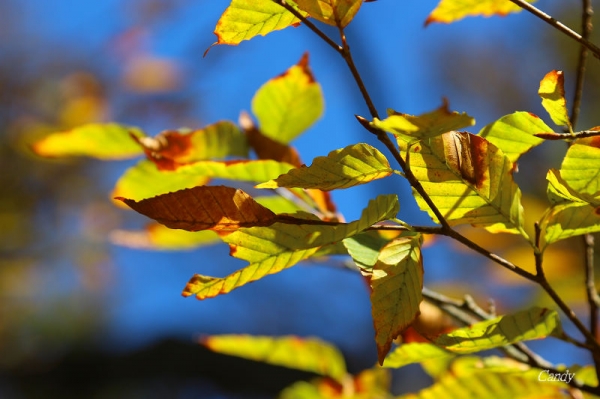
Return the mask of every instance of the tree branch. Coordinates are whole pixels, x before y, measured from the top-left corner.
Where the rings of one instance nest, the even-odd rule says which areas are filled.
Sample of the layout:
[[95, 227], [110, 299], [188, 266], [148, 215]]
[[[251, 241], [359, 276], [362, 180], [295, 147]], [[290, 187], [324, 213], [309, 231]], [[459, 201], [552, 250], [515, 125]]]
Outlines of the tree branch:
[[509, 0], [513, 3], [526, 10], [568, 36], [580, 43], [590, 50], [597, 58], [600, 58], [600, 48], [565, 25], [524, 0]]

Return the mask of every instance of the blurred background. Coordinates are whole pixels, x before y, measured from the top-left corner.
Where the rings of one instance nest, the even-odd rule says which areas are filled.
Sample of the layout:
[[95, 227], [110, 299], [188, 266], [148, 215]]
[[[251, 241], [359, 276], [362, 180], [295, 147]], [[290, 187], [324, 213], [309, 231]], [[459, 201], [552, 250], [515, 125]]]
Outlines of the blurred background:
[[[202, 302], [179, 294], [194, 272], [222, 277], [244, 265], [229, 257], [225, 244], [184, 252], [159, 252], [122, 247], [109, 242], [111, 230], [142, 227], [148, 221], [136, 213], [115, 208], [108, 197], [118, 177], [132, 162], [104, 162], [86, 159], [47, 160], [34, 156], [28, 146], [48, 133], [95, 121], [112, 121], [141, 127], [149, 135], [181, 127], [197, 128], [224, 119], [236, 121], [241, 110], [249, 110], [252, 96], [262, 84], [297, 62], [309, 50], [311, 67], [325, 94], [326, 115], [295, 143], [304, 161], [362, 140], [378, 146], [356, 122], [353, 114], [369, 115], [343, 60], [305, 27], [291, 28], [238, 45], [213, 47], [204, 58], [202, 53], [215, 41], [213, 29], [228, 0], [106, 0], [91, 2], [68, 0], [2, 0], [0, 4], [0, 392], [1, 398], [197, 398], [272, 397], [287, 384], [310, 375], [212, 354], [196, 344], [201, 335], [224, 333], [318, 336], [340, 347], [353, 373], [374, 365], [376, 358], [368, 291], [360, 276], [339, 266], [339, 262], [300, 265], [220, 297]], [[478, 121], [472, 133], [500, 117], [518, 110], [532, 111], [553, 126], [541, 107], [537, 91], [540, 79], [552, 69], [565, 70], [567, 98], [572, 99], [578, 46], [526, 12], [503, 17], [465, 19], [452, 25], [422, 24], [438, 1], [380, 1], [365, 4], [346, 32], [361, 74], [381, 114], [388, 108], [415, 115], [438, 108], [446, 97], [452, 110], [467, 112]], [[457, 297], [470, 293], [483, 305], [493, 298], [500, 313], [533, 305], [552, 305], [536, 288], [448, 240], [438, 239], [424, 251], [426, 286]], [[545, 175], [548, 167], [558, 167], [566, 149], [564, 143], [547, 143], [524, 157], [516, 177], [524, 192], [524, 202], [530, 226], [545, 209]], [[547, 252], [546, 265], [551, 281], [579, 314], [586, 315], [579, 239], [557, 243]], [[429, 218], [416, 207], [406, 184], [399, 178], [393, 177], [332, 194], [346, 220], [356, 219], [369, 199], [380, 193], [398, 193], [401, 200], [400, 218], [410, 223], [431, 224]], [[466, 235], [524, 267], [533, 269], [533, 258], [527, 246], [514, 237], [488, 235], [479, 230], [464, 229]], [[579, 130], [598, 125], [599, 62], [592, 58], [589, 63]], [[550, 340], [531, 344], [548, 360], [569, 364], [591, 362], [584, 353]], [[540, 7], [579, 31], [580, 0], [543, 0]], [[396, 371], [393, 386], [395, 393], [414, 391], [429, 383], [419, 367]]]

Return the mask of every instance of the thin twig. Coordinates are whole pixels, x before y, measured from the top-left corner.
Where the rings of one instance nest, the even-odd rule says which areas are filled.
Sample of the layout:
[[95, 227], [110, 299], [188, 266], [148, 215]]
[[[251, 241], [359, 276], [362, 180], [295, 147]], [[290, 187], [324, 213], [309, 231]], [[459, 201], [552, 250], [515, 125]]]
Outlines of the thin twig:
[[[464, 325], [470, 325], [477, 321], [488, 320], [495, 318], [495, 316], [487, 312], [477, 305], [471, 296], [467, 296], [461, 301], [428, 289], [425, 286], [422, 291], [423, 297], [429, 302], [433, 304], [460, 323]], [[534, 352], [522, 342], [519, 342], [499, 348], [508, 356], [518, 361], [525, 363], [532, 367], [542, 369], [554, 374], [560, 374], [564, 372], [559, 370], [551, 363]], [[600, 388], [582, 384], [573, 379], [567, 385], [582, 391], [597, 394]]]
[[300, 13], [300, 12], [287, 3], [285, 0], [271, 0], [275, 3], [283, 7], [291, 13], [297, 18], [312, 31], [316, 34], [322, 39], [331, 47], [336, 51], [342, 55], [342, 47], [336, 43], [330, 38], [314, 24]]
[[555, 28], [588, 48], [597, 58], [600, 58], [600, 48], [565, 25], [524, 0], [509, 0], [513, 3], [528, 11], [537, 17], [546, 22]]
[[600, 136], [600, 130], [586, 130], [582, 131], [573, 133], [563, 133], [565, 134], [550, 132], [538, 133], [534, 134], [534, 136], [548, 140], [571, 140], [590, 137]]
[[[585, 73], [589, 51], [584, 45], [581, 45], [579, 53], [576, 77], [576, 84], [570, 121], [574, 129], [577, 124], [580, 112], [582, 95], [583, 91]], [[582, 39], [589, 40], [593, 27], [592, 20], [593, 10], [591, 0], [582, 0]]]
[[367, 106], [372, 117], [375, 118], [379, 118], [377, 110], [372, 101], [360, 74], [357, 69], [352, 56], [349, 45], [347, 44], [346, 37], [344, 31], [342, 27], [338, 27], [342, 44], [342, 51], [341, 53], [349, 68]]

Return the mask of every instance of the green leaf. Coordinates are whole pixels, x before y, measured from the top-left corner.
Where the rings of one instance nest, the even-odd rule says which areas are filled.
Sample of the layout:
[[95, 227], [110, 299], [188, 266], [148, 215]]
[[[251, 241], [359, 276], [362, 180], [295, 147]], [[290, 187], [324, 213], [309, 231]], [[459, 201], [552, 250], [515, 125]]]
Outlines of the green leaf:
[[292, 165], [270, 160], [236, 161], [201, 161], [182, 166], [173, 171], [160, 171], [155, 164], [147, 160], [143, 160], [126, 171], [118, 181], [113, 192], [113, 197], [122, 197], [132, 199], [137, 201], [158, 195], [206, 184], [212, 178], [218, 178], [241, 181], [259, 182], [273, 178], [291, 169]]
[[475, 120], [465, 113], [460, 113], [448, 110], [448, 105], [445, 101], [441, 107], [431, 112], [416, 116], [398, 113], [392, 110], [388, 110], [388, 118], [381, 120], [375, 118], [372, 125], [380, 129], [387, 131], [408, 142], [412, 142], [417, 140], [433, 138], [449, 131], [467, 127], [475, 124]]
[[550, 132], [553, 130], [545, 124], [542, 119], [533, 114], [526, 112], [515, 112], [515, 113], [504, 116], [498, 120], [484, 127], [478, 134], [496, 146], [515, 164], [519, 157], [534, 147], [542, 143], [544, 140], [535, 136], [536, 133]]
[[563, 239], [571, 237], [600, 231], [600, 199], [595, 198], [588, 194], [576, 192], [565, 180], [561, 178], [560, 172], [554, 170], [550, 170], [547, 175], [548, 185], [548, 197], [553, 205], [549, 208], [543, 216], [541, 222], [541, 226], [544, 232], [544, 236], [545, 246]]
[[569, 148], [561, 166], [561, 176], [575, 191], [596, 196], [600, 195], [600, 137], [591, 137], [582, 139], [575, 140]]
[[465, 357], [455, 360], [448, 371], [440, 376], [433, 385], [414, 394], [408, 394], [398, 397], [398, 399], [428, 399], [432, 398], [457, 399], [498, 399], [502, 398], [519, 399], [546, 398], [551, 399], [566, 399], [571, 396], [565, 391], [566, 385], [561, 383], [541, 382], [536, 379], [542, 371], [528, 366], [510, 359], [493, 357], [489, 358]]
[[364, 268], [372, 268], [377, 263], [381, 250], [386, 243], [386, 241], [376, 234], [370, 234], [370, 232], [364, 232], [350, 237], [343, 240], [343, 244], [349, 254], [359, 267]]
[[555, 124], [562, 126], [567, 126], [571, 132], [572, 128], [566, 104], [564, 85], [564, 75], [562, 71], [554, 70], [545, 75], [545, 76], [540, 83], [538, 93], [542, 99], [542, 105], [548, 113]]
[[[521, 193], [512, 176], [512, 163], [497, 147], [480, 137], [464, 132], [456, 132], [452, 131], [430, 139], [426, 139], [410, 147], [410, 168], [425, 190], [450, 225], [469, 223], [478, 227], [483, 227], [492, 232], [518, 233], [528, 237], [523, 228], [523, 209], [520, 202]], [[414, 191], [419, 207], [428, 212], [432, 219], [437, 219], [426, 202]], [[406, 151], [407, 145], [400, 136], [397, 141], [401, 149]]]
[[368, 277], [371, 288], [371, 303], [379, 361], [381, 365], [391, 346], [393, 340], [412, 323], [419, 313], [419, 306], [422, 300], [423, 274], [423, 267], [420, 247], [422, 243], [421, 234], [412, 234], [399, 237], [387, 244], [380, 252], [377, 263], [370, 269], [361, 269], [362, 274]]
[[518, 312], [512, 315], [501, 316], [494, 319], [477, 323], [467, 327], [457, 329], [447, 334], [443, 334], [433, 340], [433, 344], [427, 343], [414, 343], [401, 345], [387, 356], [384, 363], [384, 367], [395, 368], [413, 363], [431, 359], [438, 359], [456, 354], [468, 354], [496, 348], [523, 341], [544, 338], [551, 335], [560, 335], [562, 331], [559, 315], [555, 311], [542, 308], [535, 307], [525, 311]]
[[[300, 21], [291, 13], [284, 8], [271, 1], [243, 0], [231, 0], [230, 5], [221, 16], [218, 22], [214, 32], [219, 40], [214, 44], [221, 44], [236, 45], [245, 40], [249, 40], [258, 35], [264, 36], [273, 31], [280, 30], [292, 25], [297, 25]], [[287, 3], [297, 9], [293, 1], [287, 0]], [[307, 13], [300, 12], [304, 15]]]
[[302, 338], [294, 336], [276, 337], [240, 335], [221, 335], [219, 336], [209, 336], [201, 339], [201, 343], [212, 351], [232, 356], [236, 356], [277, 366], [281, 366], [329, 377], [339, 382], [343, 380], [347, 373], [344, 359], [341, 353], [333, 346], [317, 338]]
[[[520, 12], [521, 8], [507, 0], [441, 0], [426, 20], [425, 25], [432, 23], [451, 23], [469, 16], [482, 16], [487, 17], [495, 15], [504, 16], [510, 13]], [[537, 0], [526, 0], [530, 3], [533, 3]]]
[[362, 4], [363, 0], [296, 0], [298, 6], [301, 10], [305, 11], [312, 17], [324, 23], [342, 28], [346, 27], [353, 19]]
[[115, 160], [132, 158], [143, 154], [143, 150], [131, 136], [143, 137], [144, 133], [138, 128], [109, 123], [111, 124], [88, 124], [63, 132], [52, 134], [33, 144], [32, 148], [35, 153], [41, 156], [50, 157], [79, 156], [87, 156], [105, 160]]
[[260, 131], [266, 136], [283, 144], [288, 143], [315, 123], [322, 115], [324, 108], [324, 102], [321, 87], [315, 80], [308, 64], [308, 54], [305, 54], [297, 65], [293, 66], [281, 75], [265, 83], [257, 92], [252, 101], [252, 111], [258, 120]]
[[303, 209], [299, 205], [288, 199], [278, 195], [272, 195], [270, 196], [263, 196], [254, 198], [256, 202], [269, 209], [277, 214], [292, 214]]
[[122, 230], [118, 230], [111, 232], [110, 237], [111, 242], [118, 245], [139, 249], [168, 251], [177, 250], [187, 250], [214, 244], [220, 242], [218, 235], [214, 232], [209, 230], [193, 232], [171, 229], [158, 223], [154, 223], [147, 226], [145, 230], [136, 231]]
[[292, 169], [288, 172], [271, 181], [257, 185], [256, 188], [275, 188], [279, 187], [298, 188], [314, 188], [326, 191], [342, 188], [346, 188], [367, 183], [374, 180], [389, 176], [392, 170], [385, 156], [375, 148], [367, 144], [360, 143], [330, 152], [327, 156], [315, 158], [311, 166]]
[[314, 224], [303, 224], [302, 220], [296, 219], [287, 223], [276, 222], [269, 226], [258, 228], [242, 228], [227, 235], [222, 239], [230, 245], [232, 256], [249, 261], [250, 265], [223, 278], [217, 278], [196, 274], [186, 286], [183, 292], [184, 296], [196, 295], [199, 300], [227, 293], [250, 282], [258, 280], [267, 275], [277, 273], [298, 263], [317, 253], [320, 247], [341, 241], [362, 231], [380, 221], [392, 218], [397, 214], [399, 208], [397, 196], [393, 195], [382, 195], [371, 201], [363, 211], [360, 220], [349, 223], [327, 224], [320, 225]]

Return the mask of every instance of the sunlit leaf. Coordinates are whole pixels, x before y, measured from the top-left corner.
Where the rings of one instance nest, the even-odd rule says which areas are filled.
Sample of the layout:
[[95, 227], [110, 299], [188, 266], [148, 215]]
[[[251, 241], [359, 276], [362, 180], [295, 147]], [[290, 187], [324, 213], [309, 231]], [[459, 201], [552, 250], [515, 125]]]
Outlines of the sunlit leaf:
[[220, 242], [218, 235], [213, 231], [208, 230], [195, 232], [190, 232], [182, 230], [170, 229], [163, 225], [154, 223], [147, 226], [145, 230], [136, 231], [122, 230], [116, 230], [110, 233], [110, 241], [115, 244], [132, 248], [154, 250], [185, 250], [213, 244]]
[[448, 371], [440, 376], [433, 385], [417, 393], [402, 395], [397, 399], [427, 399], [431, 398], [464, 399], [497, 399], [501, 398], [528, 399], [538, 398], [551, 399], [566, 399], [572, 397], [565, 390], [566, 384], [545, 381], [541, 382], [537, 378], [543, 370], [532, 368], [520, 362], [504, 358], [489, 358], [463, 357], [455, 360]]
[[366, 232], [364, 233], [358, 234], [343, 240], [343, 244], [354, 261], [359, 267], [366, 268], [372, 268], [377, 263], [381, 250], [386, 243], [386, 241], [376, 234], [368, 234], [371, 232]]
[[395, 217], [399, 208], [397, 196], [393, 195], [382, 195], [371, 201], [363, 211], [360, 220], [349, 223], [337, 223], [321, 225], [313, 224], [304, 224], [298, 220], [293, 223], [275, 223], [267, 227], [255, 228], [242, 228], [223, 237], [224, 241], [230, 244], [232, 256], [249, 261], [250, 265], [224, 278], [217, 278], [196, 274], [186, 286], [183, 292], [184, 296], [196, 295], [199, 300], [227, 293], [250, 282], [255, 281], [267, 275], [279, 272], [317, 253], [320, 247], [333, 243], [339, 242], [364, 230], [377, 222]]
[[[276, 30], [280, 30], [300, 22], [293, 14], [281, 6], [271, 1], [245, 0], [231, 0], [230, 5], [221, 16], [214, 32], [219, 40], [214, 44], [223, 44], [236, 45], [245, 40], [249, 40], [258, 35], [264, 36], [269, 33]], [[287, 0], [287, 3], [296, 8], [294, 1]], [[307, 13], [300, 12], [304, 15]]]
[[514, 163], [519, 159], [519, 157], [534, 147], [545, 141], [533, 135], [537, 133], [550, 132], [553, 130], [545, 124], [542, 119], [533, 114], [526, 112], [515, 112], [515, 113], [504, 116], [498, 120], [484, 127], [478, 134], [496, 146]]
[[145, 150], [148, 157], [156, 163], [160, 169], [173, 170], [185, 164], [197, 161], [210, 159], [215, 160], [231, 156], [248, 157], [248, 145], [246, 137], [235, 124], [229, 121], [221, 121], [198, 130], [191, 131], [182, 129], [178, 131], [165, 131], [154, 137], [143, 137], [138, 140]]
[[291, 200], [278, 195], [273, 195], [271, 196], [266, 196], [254, 197], [255, 201], [261, 205], [269, 209], [277, 214], [287, 213], [285, 214], [292, 214], [303, 209], [300, 206]]
[[88, 124], [63, 132], [52, 134], [37, 142], [32, 145], [33, 151], [39, 155], [47, 157], [80, 156], [87, 156], [106, 160], [129, 159], [143, 154], [142, 148], [130, 136], [143, 137], [144, 133], [137, 128], [110, 123], [112, 124]]
[[292, 66], [287, 71], [264, 84], [257, 92], [252, 101], [252, 110], [259, 122], [260, 131], [266, 136], [283, 144], [288, 143], [315, 123], [318, 118], [322, 115], [324, 107], [323, 95], [320, 86], [315, 80], [308, 64], [308, 54], [305, 54], [297, 65]]
[[564, 75], [562, 71], [554, 70], [545, 75], [545, 76], [540, 83], [538, 93], [542, 99], [542, 105], [548, 113], [555, 124], [562, 126], [567, 126], [571, 131], [572, 129], [566, 104], [564, 85]]
[[337, 26], [342, 28], [348, 25], [354, 17], [362, 4], [363, 0], [295, 0], [301, 10], [305, 11], [313, 18], [330, 25]]
[[[483, 227], [492, 232], [503, 232], [527, 235], [523, 229], [523, 211], [520, 201], [521, 193], [512, 176], [512, 163], [498, 148], [481, 137], [464, 132], [452, 131], [430, 139], [425, 139], [410, 147], [410, 154], [409, 166], [441, 213], [451, 225], [469, 223], [475, 226]], [[421, 209], [427, 211], [435, 221], [435, 216], [428, 205], [415, 191], [417, 202]], [[408, 144], [398, 135], [398, 143], [401, 149], [406, 150]]]
[[[487, 17], [495, 15], [504, 16], [510, 13], [522, 11], [519, 6], [507, 0], [441, 0], [425, 21], [425, 25], [436, 22], [439, 23], [451, 23], [469, 16], [482, 16]], [[537, 0], [526, 0], [530, 3], [533, 3]]]
[[562, 178], [577, 192], [589, 194], [597, 197], [600, 193], [600, 137], [591, 137], [574, 141], [567, 151], [560, 170]]
[[361, 269], [362, 274], [368, 276], [371, 289], [371, 303], [379, 361], [382, 364], [385, 357], [389, 351], [393, 340], [414, 321], [419, 312], [419, 305], [422, 300], [423, 274], [423, 267], [420, 247], [422, 238], [418, 234], [399, 237], [387, 244], [381, 251], [377, 261], [373, 268]]
[[390, 353], [385, 360], [384, 367], [396, 368], [413, 363], [431, 359], [437, 359], [456, 354], [468, 354], [496, 348], [523, 341], [544, 338], [551, 335], [560, 335], [562, 330], [558, 314], [552, 310], [534, 307], [528, 310], [477, 323], [467, 327], [457, 329], [447, 334], [443, 334], [433, 340], [433, 343], [414, 343], [401, 345]]
[[456, 130], [462, 128], [475, 124], [475, 120], [465, 113], [459, 113], [454, 111], [450, 111], [446, 102], [442, 106], [434, 111], [416, 116], [398, 113], [391, 110], [388, 111], [389, 116], [384, 120], [374, 119], [371, 125], [389, 132], [402, 139], [409, 142], [423, 139], [432, 138], [452, 130]]
[[276, 179], [258, 185], [257, 188], [275, 188], [279, 187], [298, 188], [317, 188], [323, 190], [330, 190], [355, 186], [388, 176], [393, 172], [384, 155], [375, 148], [367, 144], [360, 143], [330, 152], [327, 156], [315, 158], [311, 166], [292, 169], [286, 174], [280, 176]]
[[294, 336], [276, 337], [241, 335], [222, 335], [220, 336], [209, 336], [201, 339], [201, 343], [212, 351], [232, 356], [236, 356], [273, 365], [309, 372], [328, 377], [340, 382], [346, 375], [346, 368], [343, 356], [334, 346], [316, 338], [302, 338]]
[[154, 163], [144, 159], [126, 171], [117, 182], [112, 197], [122, 197], [138, 201], [158, 195], [206, 184], [212, 178], [220, 178], [240, 181], [261, 182], [276, 177], [292, 168], [291, 165], [270, 160], [236, 161], [201, 161], [179, 167], [174, 171], [160, 171]]
[[116, 198], [122, 201], [136, 211], [157, 221], [172, 229], [181, 229], [189, 231], [195, 231], [211, 229], [217, 231], [222, 230], [227, 231], [246, 226], [266, 226], [276, 222], [276, 215], [266, 208], [258, 204], [247, 194], [241, 190], [224, 186], [199, 186], [138, 201], [122, 198]]

